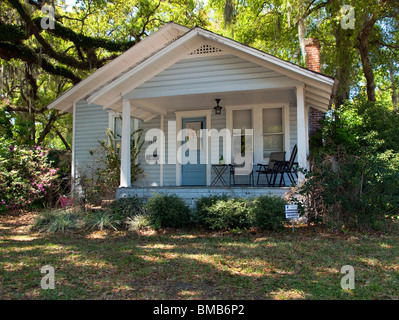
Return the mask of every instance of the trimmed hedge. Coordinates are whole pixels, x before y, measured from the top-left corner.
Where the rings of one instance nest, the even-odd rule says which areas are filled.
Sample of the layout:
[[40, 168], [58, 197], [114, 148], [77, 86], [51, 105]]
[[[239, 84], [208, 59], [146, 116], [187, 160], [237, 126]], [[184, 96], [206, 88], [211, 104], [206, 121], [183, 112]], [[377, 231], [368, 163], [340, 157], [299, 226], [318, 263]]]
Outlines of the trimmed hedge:
[[230, 198], [232, 199], [218, 201], [209, 207], [208, 208], [208, 212], [206, 220], [205, 218], [208, 227], [213, 230], [238, 229], [243, 229], [251, 227], [250, 208], [251, 202], [245, 199], [235, 198]]
[[257, 198], [250, 199], [242, 198], [230, 198], [226, 195], [220, 196], [211, 196], [198, 199], [196, 212], [194, 221], [198, 224], [203, 225], [208, 228], [214, 230], [242, 229], [256, 227], [265, 230], [278, 230], [284, 228], [285, 218], [285, 211], [284, 207], [287, 203], [283, 199], [276, 196], [261, 196]]
[[268, 230], [278, 230], [283, 228], [285, 223], [285, 205], [288, 203], [281, 198], [276, 196], [260, 196], [252, 201], [250, 210], [251, 210], [250, 216], [251, 216], [253, 226], [261, 229]]
[[177, 228], [181, 227], [185, 227], [189, 225], [191, 216], [191, 211], [187, 204], [180, 198], [176, 195], [164, 195], [158, 194], [149, 199], [145, 207], [149, 214], [149, 219], [150, 225], [156, 229], [167, 227]]
[[169, 195], [157, 194], [144, 204], [141, 199], [136, 197], [117, 200], [105, 209], [81, 213], [70, 213], [64, 210], [43, 212], [35, 222], [34, 227], [39, 230], [49, 232], [68, 229], [85, 228], [102, 230], [106, 229], [115, 230], [138, 230], [150, 227], [156, 229], [171, 227], [178, 228], [193, 226], [203, 226], [211, 230], [229, 230], [255, 228], [266, 230], [278, 230], [284, 227], [285, 219], [284, 205], [287, 203], [281, 198], [274, 196], [263, 196], [256, 198], [230, 198], [226, 195], [215, 195], [199, 198], [197, 202], [197, 207], [195, 211], [191, 211], [188, 205], [176, 195]]
[[196, 225], [203, 225], [208, 227], [208, 222], [207, 222], [209, 215], [209, 208], [221, 201], [226, 201], [229, 199], [228, 195], [224, 194], [222, 195], [217, 195], [205, 196], [197, 199], [196, 206], [196, 210], [194, 210], [193, 217], [193, 223]]

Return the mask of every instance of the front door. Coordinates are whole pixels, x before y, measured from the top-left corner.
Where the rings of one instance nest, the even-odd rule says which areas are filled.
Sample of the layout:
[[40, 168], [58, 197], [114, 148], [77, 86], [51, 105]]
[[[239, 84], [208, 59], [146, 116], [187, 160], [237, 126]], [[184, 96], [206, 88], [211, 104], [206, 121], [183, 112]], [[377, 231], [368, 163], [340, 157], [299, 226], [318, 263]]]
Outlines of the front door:
[[183, 157], [184, 157], [182, 165], [182, 185], [201, 186], [206, 185], [206, 168], [205, 157], [206, 153], [204, 140], [206, 137], [201, 137], [201, 129], [206, 129], [206, 117], [200, 117], [198, 118], [183, 118], [183, 122], [182, 124], [184, 141], [183, 142]]

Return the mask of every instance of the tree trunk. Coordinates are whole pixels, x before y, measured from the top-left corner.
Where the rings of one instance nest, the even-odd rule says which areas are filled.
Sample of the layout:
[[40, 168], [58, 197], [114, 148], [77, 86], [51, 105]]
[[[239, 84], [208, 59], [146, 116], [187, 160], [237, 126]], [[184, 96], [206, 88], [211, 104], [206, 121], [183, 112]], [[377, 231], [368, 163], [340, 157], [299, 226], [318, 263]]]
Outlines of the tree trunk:
[[42, 132], [36, 143], [36, 145], [41, 145], [48, 133], [50, 133], [52, 126], [57, 119], [58, 119], [57, 112], [53, 111], [50, 116], [48, 120], [48, 122]]
[[336, 61], [336, 68], [337, 66], [335, 78], [339, 81], [333, 97], [336, 107], [338, 108], [345, 103], [345, 101], [349, 99], [350, 93], [350, 85], [352, 69], [352, 63], [348, 63], [348, 57], [351, 56], [352, 45], [348, 41], [350, 38], [351, 29], [345, 30], [338, 24], [335, 31], [337, 57], [335, 63]]
[[398, 109], [398, 95], [395, 78], [394, 67], [393, 60], [390, 60], [389, 70], [391, 83], [392, 91], [392, 102], [394, 109]]
[[298, 35], [300, 46], [302, 57], [303, 62], [306, 63], [306, 57], [305, 38], [305, 28], [304, 17], [301, 15], [298, 21]]
[[366, 79], [366, 83], [367, 95], [369, 102], [376, 102], [375, 91], [375, 82], [374, 75], [370, 60], [368, 48], [369, 44], [369, 40], [372, 29], [378, 19], [378, 15], [376, 13], [372, 13], [360, 31], [357, 36], [358, 44], [358, 48], [360, 53], [362, 64], [363, 71]]
[[56, 129], [55, 130], [56, 133], [63, 143], [66, 149], [67, 150], [71, 151], [71, 147], [70, 146], [66, 140], [59, 131], [60, 130]]

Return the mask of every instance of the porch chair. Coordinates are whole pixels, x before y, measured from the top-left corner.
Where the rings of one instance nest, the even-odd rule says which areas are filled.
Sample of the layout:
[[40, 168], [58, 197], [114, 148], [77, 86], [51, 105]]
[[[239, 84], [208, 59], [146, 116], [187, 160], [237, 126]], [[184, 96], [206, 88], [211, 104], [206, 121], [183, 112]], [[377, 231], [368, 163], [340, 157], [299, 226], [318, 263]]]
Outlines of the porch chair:
[[[259, 182], [260, 176], [261, 174], [265, 174], [266, 179], [267, 183], [266, 185], [270, 187], [273, 177], [274, 172], [275, 161], [284, 161], [286, 152], [272, 152], [270, 155], [269, 161], [268, 165], [262, 164], [260, 163], [256, 165], [260, 168], [259, 169], [255, 171], [258, 173], [257, 178], [257, 186], [260, 186]], [[269, 174], [273, 175], [269, 178]]]
[[[244, 174], [237, 174], [237, 168], [243, 167], [242, 166], [231, 164], [229, 165], [230, 169], [229, 185], [231, 185], [231, 180], [233, 180], [233, 186], [236, 186], [235, 177], [236, 175], [243, 176]], [[253, 186], [254, 184], [253, 169], [253, 165], [251, 162], [250, 165], [249, 174], [245, 174], [249, 177], [249, 181], [248, 185]], [[241, 185], [245, 185], [243, 184], [238, 184]]]
[[[297, 145], [295, 145], [292, 151], [291, 156], [289, 161], [275, 161], [275, 169], [273, 182], [273, 186], [275, 186], [277, 175], [280, 174], [281, 176], [279, 184], [279, 188], [280, 187], [282, 186], [282, 182], [284, 179], [284, 175], [287, 174], [288, 177], [291, 183], [291, 184], [295, 184], [295, 180], [294, 175], [298, 178], [297, 167], [298, 169], [298, 162], [294, 162], [297, 154]], [[284, 180], [284, 185], [285, 185], [285, 181]]]

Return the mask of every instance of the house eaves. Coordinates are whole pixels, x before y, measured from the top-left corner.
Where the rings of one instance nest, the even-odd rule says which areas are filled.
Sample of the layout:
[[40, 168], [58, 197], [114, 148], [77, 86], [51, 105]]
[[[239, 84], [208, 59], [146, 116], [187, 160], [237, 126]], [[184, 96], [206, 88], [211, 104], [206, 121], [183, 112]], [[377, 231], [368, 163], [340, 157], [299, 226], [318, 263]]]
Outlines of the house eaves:
[[[332, 89], [334, 85], [334, 78], [309, 70], [266, 53], [260, 50], [256, 49], [219, 35], [199, 27], [195, 27], [175, 41], [157, 51], [136, 65], [130, 68], [117, 76], [111, 81], [101, 87], [101, 90], [97, 90], [88, 96], [88, 102], [93, 103], [97, 103], [106, 107], [110, 107], [114, 104], [120, 102], [124, 95], [129, 91], [133, 90], [146, 80], [134, 81], [132, 85], [127, 90], [123, 83], [129, 79], [133, 79], [137, 73], [147, 67], [150, 68], [152, 63], [154, 63], [161, 59], [164, 54], [168, 54], [173, 49], [180, 48], [191, 39], [196, 36], [200, 36], [201, 38], [211, 42], [222, 44], [229, 48], [235, 49], [235, 53], [243, 58], [264, 66], [289, 77], [297, 80], [312, 88], [313, 94], [320, 94], [321, 96], [328, 97], [328, 101], [330, 100]], [[328, 109], [329, 103], [323, 103], [314, 107], [324, 111]], [[160, 72], [171, 64], [169, 60], [168, 62], [157, 71]]]
[[97, 90], [114, 79], [119, 75], [134, 67], [157, 51], [173, 42], [190, 30], [190, 29], [181, 25], [171, 22], [145, 38], [113, 60], [103, 66], [74, 86], [65, 92], [47, 106], [50, 109], [54, 108], [64, 112], [71, 112], [73, 107], [73, 103], [85, 98], [92, 92]]

